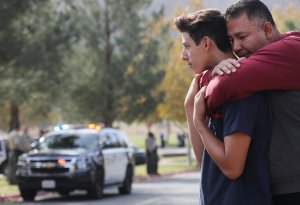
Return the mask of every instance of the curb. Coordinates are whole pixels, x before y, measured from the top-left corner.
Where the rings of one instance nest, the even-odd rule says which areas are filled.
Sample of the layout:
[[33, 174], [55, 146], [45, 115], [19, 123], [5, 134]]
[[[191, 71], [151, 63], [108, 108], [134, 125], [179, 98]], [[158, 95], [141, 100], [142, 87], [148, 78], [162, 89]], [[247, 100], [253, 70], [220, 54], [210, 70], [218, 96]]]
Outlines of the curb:
[[156, 175], [139, 176], [135, 176], [134, 178], [134, 182], [141, 182], [154, 180], [159, 179], [166, 177], [173, 176], [179, 174], [188, 173], [193, 172], [200, 171], [200, 168], [193, 168], [191, 169], [185, 170], [176, 172], [160, 174]]
[[[167, 177], [172, 176], [179, 174], [188, 173], [193, 172], [200, 171], [200, 168], [194, 168], [186, 170], [176, 172], [160, 174], [156, 175], [139, 176], [135, 176], [134, 178], [134, 182], [142, 182], [156, 180]], [[10, 202], [15, 201], [21, 199], [22, 199], [20, 195], [21, 194], [16, 194], [12, 195], [0, 195], [0, 203], [6, 202]], [[37, 196], [46, 195], [48, 194], [48, 192], [41, 192], [37, 194], [39, 195]]]
[[[11, 202], [19, 200], [22, 200], [22, 198], [20, 194], [15, 194], [13, 195], [0, 195], [0, 203], [7, 202]], [[37, 194], [37, 196], [41, 196], [49, 194], [49, 192], [41, 191]]]
[[14, 194], [16, 195], [5, 195], [7, 196], [3, 195], [0, 195], [0, 203], [7, 202], [16, 201], [16, 200], [21, 198], [22, 197], [18, 194]]

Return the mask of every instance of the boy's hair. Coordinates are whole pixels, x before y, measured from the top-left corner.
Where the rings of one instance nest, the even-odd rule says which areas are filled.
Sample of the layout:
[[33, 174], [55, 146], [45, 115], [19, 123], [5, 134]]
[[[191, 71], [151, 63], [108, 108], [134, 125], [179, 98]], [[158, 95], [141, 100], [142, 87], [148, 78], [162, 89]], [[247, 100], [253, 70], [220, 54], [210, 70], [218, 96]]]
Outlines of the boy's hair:
[[201, 41], [204, 36], [210, 37], [215, 42], [217, 46], [221, 51], [226, 52], [231, 51], [231, 45], [227, 35], [226, 21], [224, 17], [219, 10], [215, 9], [206, 9], [202, 10], [188, 14], [183, 14], [176, 18], [175, 19], [175, 24], [178, 30], [183, 33], [184, 32], [188, 33], [197, 46]]
[[228, 19], [233, 19], [239, 17], [241, 14], [246, 13], [248, 17], [249, 20], [256, 20], [258, 24], [258, 26], [262, 26], [265, 22], [270, 22], [273, 27], [277, 27], [274, 21], [271, 13], [266, 5], [262, 2], [258, 0], [240, 0], [232, 5], [226, 10], [225, 14], [225, 18]]

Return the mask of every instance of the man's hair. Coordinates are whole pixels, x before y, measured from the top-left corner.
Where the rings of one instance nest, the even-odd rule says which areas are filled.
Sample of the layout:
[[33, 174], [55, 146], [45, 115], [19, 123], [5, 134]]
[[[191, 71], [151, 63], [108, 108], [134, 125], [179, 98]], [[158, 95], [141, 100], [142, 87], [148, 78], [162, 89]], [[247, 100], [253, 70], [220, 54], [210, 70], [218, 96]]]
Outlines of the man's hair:
[[224, 17], [219, 10], [213, 9], [206, 9], [202, 10], [188, 14], [183, 14], [176, 18], [175, 19], [175, 24], [177, 28], [180, 32], [184, 32], [188, 33], [197, 46], [200, 43], [202, 38], [206, 36], [212, 39], [220, 50], [224, 52], [231, 51], [231, 45], [227, 35], [226, 21]]
[[225, 18], [228, 19], [233, 19], [238, 17], [244, 13], [246, 13], [249, 20], [256, 20], [258, 24], [258, 26], [262, 26], [265, 22], [270, 22], [273, 27], [277, 27], [274, 21], [271, 13], [268, 8], [264, 3], [259, 0], [240, 0], [232, 5], [226, 10], [225, 14]]

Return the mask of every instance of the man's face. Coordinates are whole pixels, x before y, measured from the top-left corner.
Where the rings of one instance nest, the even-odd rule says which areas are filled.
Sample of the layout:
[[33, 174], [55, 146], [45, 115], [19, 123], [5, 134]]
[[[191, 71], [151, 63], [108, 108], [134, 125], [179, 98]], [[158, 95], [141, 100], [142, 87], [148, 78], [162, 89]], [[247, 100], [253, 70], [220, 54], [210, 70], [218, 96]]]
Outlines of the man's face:
[[246, 57], [252, 54], [258, 50], [259, 49], [268, 44], [268, 42], [266, 38], [264, 30], [261, 28], [255, 20], [249, 20], [247, 15], [248, 14], [244, 13], [238, 17], [229, 19], [227, 22], [228, 35], [231, 41], [233, 51], [240, 57]]
[[182, 56], [182, 60], [186, 61], [189, 66], [193, 69], [196, 74], [200, 74], [201, 73], [205, 70], [207, 62], [206, 59], [206, 53], [204, 47], [205, 46], [202, 40], [198, 47], [188, 33], [184, 32], [182, 34], [182, 41], [183, 47]]

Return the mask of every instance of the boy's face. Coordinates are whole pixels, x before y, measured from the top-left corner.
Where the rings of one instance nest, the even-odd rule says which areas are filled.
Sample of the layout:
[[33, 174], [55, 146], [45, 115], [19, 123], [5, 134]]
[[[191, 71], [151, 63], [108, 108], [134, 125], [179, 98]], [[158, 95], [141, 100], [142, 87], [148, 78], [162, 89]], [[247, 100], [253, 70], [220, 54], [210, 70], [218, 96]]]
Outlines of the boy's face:
[[240, 57], [246, 57], [252, 54], [258, 50], [259, 49], [268, 44], [268, 40], [267, 39], [264, 31], [261, 26], [259, 26], [256, 20], [249, 20], [247, 15], [248, 14], [244, 13], [238, 17], [227, 20], [227, 23], [228, 35], [231, 41], [233, 51]]
[[206, 68], [207, 64], [207, 57], [205, 47], [205, 43], [201, 40], [200, 44], [198, 45], [196, 45], [194, 41], [190, 36], [188, 33], [184, 32], [182, 34], [182, 41], [183, 47], [182, 56], [182, 60], [186, 61], [190, 68], [192, 68], [195, 73], [198, 74], [202, 73]]

